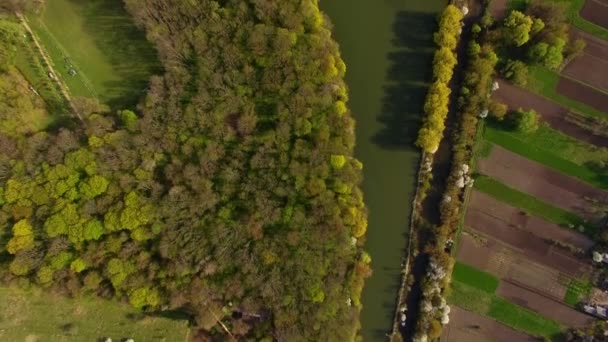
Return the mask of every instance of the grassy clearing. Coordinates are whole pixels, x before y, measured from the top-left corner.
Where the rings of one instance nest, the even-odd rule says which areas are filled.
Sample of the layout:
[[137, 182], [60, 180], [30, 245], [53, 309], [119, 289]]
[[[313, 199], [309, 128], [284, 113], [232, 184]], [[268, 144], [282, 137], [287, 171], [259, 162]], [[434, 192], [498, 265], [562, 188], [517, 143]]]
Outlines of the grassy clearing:
[[493, 294], [454, 280], [452, 284], [452, 293], [449, 299], [450, 303], [454, 304], [464, 309], [486, 316], [490, 317], [503, 324], [517, 330], [536, 336], [550, 337], [559, 334], [562, 329], [559, 323], [544, 317], [537, 313], [508, 301]]
[[553, 0], [554, 2], [565, 3], [567, 7], [567, 15], [571, 23], [578, 28], [604, 40], [608, 40], [608, 29], [590, 22], [584, 19], [580, 16], [580, 12], [583, 7], [586, 0]]
[[538, 66], [529, 66], [529, 78], [527, 88], [543, 96], [548, 98], [573, 111], [585, 116], [590, 116], [602, 119], [606, 119], [608, 115], [605, 113], [578, 101], [573, 100], [563, 95], [558, 93], [556, 89], [560, 76], [559, 74], [544, 67]]
[[608, 189], [608, 176], [606, 172], [596, 165], [601, 161], [608, 162], [608, 150], [579, 141], [553, 129], [546, 125], [541, 125], [536, 132], [528, 134], [516, 132], [494, 124], [485, 126], [484, 138], [513, 152], [588, 183], [599, 188]]
[[564, 302], [570, 305], [574, 306], [578, 304], [582, 300], [590, 294], [592, 287], [591, 283], [586, 280], [572, 280], [568, 285], [567, 291], [564, 298]]
[[186, 341], [188, 334], [187, 322], [155, 317], [138, 317], [131, 307], [117, 303], [86, 298], [72, 300], [53, 296], [48, 294], [22, 290], [14, 288], [0, 287], [0, 336], [3, 341], [32, 341], [36, 340], [53, 341], [96, 341], [103, 337], [109, 337], [115, 340], [131, 337], [136, 341]]
[[489, 273], [483, 271], [463, 263], [457, 262], [454, 267], [452, 277], [455, 281], [474, 287], [487, 293], [494, 294], [497, 288], [498, 288], [499, 282], [498, 278]]
[[[145, 39], [144, 34], [135, 27], [120, 0], [92, 0], [88, 1], [54, 0], [46, 3], [45, 8], [41, 15], [29, 17], [30, 24], [43, 43], [61, 76], [74, 96], [96, 97], [114, 107], [134, 106], [147, 86], [148, 80], [151, 75], [160, 71], [160, 67], [155, 51]], [[71, 68], [78, 72], [75, 76], [68, 75]]]
[[474, 184], [475, 188], [513, 206], [519, 208], [528, 213], [535, 216], [541, 217], [556, 224], [563, 226], [573, 226], [577, 227], [583, 224], [586, 228], [585, 233], [589, 235], [593, 235], [595, 231], [595, 227], [590, 227], [583, 219], [576, 215], [560, 208], [555, 207], [537, 199], [537, 198], [512, 188], [496, 180], [486, 176], [480, 175], [476, 179]]

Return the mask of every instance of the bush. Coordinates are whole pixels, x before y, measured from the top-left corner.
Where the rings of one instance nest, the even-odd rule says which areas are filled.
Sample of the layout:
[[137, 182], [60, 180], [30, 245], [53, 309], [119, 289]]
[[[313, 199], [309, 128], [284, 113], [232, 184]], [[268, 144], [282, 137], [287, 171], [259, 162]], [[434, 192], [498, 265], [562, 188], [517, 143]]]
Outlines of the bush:
[[539, 125], [539, 116], [537, 112], [531, 109], [526, 111], [527, 110], [518, 109], [520, 110], [516, 111], [514, 116], [515, 122], [515, 127], [517, 131], [524, 133], [533, 133], [538, 129]]
[[488, 109], [489, 111], [492, 116], [493, 117], [500, 121], [502, 121], [505, 117], [508, 112], [508, 106], [505, 104], [494, 100], [489, 102]]
[[527, 84], [528, 76], [528, 66], [524, 63], [520, 61], [516, 60], [508, 60], [502, 68], [501, 73], [505, 78], [509, 80], [514, 84], [522, 87]]

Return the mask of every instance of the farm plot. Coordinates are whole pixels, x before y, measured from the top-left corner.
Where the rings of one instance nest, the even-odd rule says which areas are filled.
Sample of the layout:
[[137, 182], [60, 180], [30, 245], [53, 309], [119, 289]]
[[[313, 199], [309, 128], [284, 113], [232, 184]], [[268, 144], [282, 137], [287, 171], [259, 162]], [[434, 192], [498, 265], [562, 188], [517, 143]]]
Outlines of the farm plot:
[[586, 277], [588, 269], [568, 269], [569, 274], [563, 273], [558, 269], [552, 268], [556, 264], [547, 264], [548, 258], [533, 258], [522, 251], [511, 246], [506, 245], [498, 241], [484, 236], [478, 232], [470, 229], [462, 235], [457, 258], [458, 262], [464, 263], [494, 275], [502, 279], [507, 279], [537, 290], [556, 300], [561, 300], [565, 297], [568, 290], [568, 285], [575, 279]]
[[479, 342], [499, 341], [500, 342], [510, 342], [515, 341], [528, 342], [539, 341], [535, 337], [519, 332], [500, 323], [490, 318], [453, 306], [450, 313], [450, 323], [444, 327], [442, 335], [440, 339], [441, 342], [458, 342], [462, 341]]
[[588, 326], [595, 319], [568, 306], [561, 302], [545, 296], [537, 292], [525, 288], [515, 283], [507, 281], [502, 281], [499, 286], [497, 291], [497, 295], [519, 305], [537, 312], [544, 316], [554, 320], [564, 325], [576, 328]]
[[556, 89], [558, 93], [566, 96], [574, 100], [582, 102], [602, 112], [608, 112], [608, 94], [571, 79], [563, 77], [561, 77], [557, 85]]
[[604, 0], [586, 0], [584, 5], [580, 13], [581, 17], [593, 23], [608, 29], [608, 1]]
[[[529, 109], [533, 109], [541, 115], [542, 120], [548, 123], [550, 127], [572, 137], [596, 146], [608, 147], [608, 138], [604, 136], [597, 134], [573, 122], [577, 114], [572, 113], [566, 108], [548, 99], [518, 87], [506, 81], [499, 80], [499, 89], [492, 94], [494, 98], [506, 104], [512, 110], [516, 110], [520, 108]], [[606, 78], [602, 78], [608, 86], [608, 63], [606, 66]]]
[[469, 221], [468, 226], [476, 225], [475, 221], [479, 218], [483, 221], [493, 221], [500, 225], [508, 224], [518, 228], [513, 230], [513, 233], [520, 235], [524, 238], [531, 234], [538, 238], [557, 242], [562, 245], [566, 245], [585, 252], [591, 248], [595, 243], [587, 237], [568, 228], [564, 228], [535, 216], [528, 215], [520, 209], [500, 201], [485, 193], [478, 191], [473, 191], [470, 196], [469, 204], [465, 221]]
[[601, 216], [594, 207], [593, 202], [608, 203], [608, 192], [596, 188], [586, 183], [558, 172], [536, 162], [527, 159], [496, 145], [492, 150], [488, 158], [479, 160], [478, 167], [480, 172], [493, 178], [518, 190], [536, 197], [545, 202], [572, 212], [593, 222]]
[[565, 273], [569, 273], [575, 275], [579, 272], [584, 272], [589, 269], [586, 264], [579, 261], [576, 256], [562, 248], [556, 246], [548, 242], [547, 238], [540, 238], [523, 230], [513, 226], [510, 222], [503, 221], [483, 211], [468, 210], [465, 220], [465, 225], [475, 232], [499, 241], [520, 252], [530, 259]]
[[571, 62], [562, 70], [562, 74], [585, 83], [591, 86], [604, 91], [608, 91], [608, 61], [589, 54], [584, 54]]

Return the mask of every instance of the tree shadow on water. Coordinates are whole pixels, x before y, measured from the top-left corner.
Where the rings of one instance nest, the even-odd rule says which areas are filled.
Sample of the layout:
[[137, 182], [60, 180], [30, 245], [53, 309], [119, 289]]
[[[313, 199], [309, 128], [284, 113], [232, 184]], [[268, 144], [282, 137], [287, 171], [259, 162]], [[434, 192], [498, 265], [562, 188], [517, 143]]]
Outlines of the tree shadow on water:
[[432, 13], [412, 12], [402, 11], [397, 14], [393, 26], [393, 50], [386, 56], [390, 63], [387, 73], [381, 112], [376, 119], [383, 124], [382, 128], [373, 138], [373, 142], [385, 149], [412, 149], [422, 119], [424, 101], [432, 75], [432, 61], [434, 49], [432, 35], [436, 28], [436, 16]]

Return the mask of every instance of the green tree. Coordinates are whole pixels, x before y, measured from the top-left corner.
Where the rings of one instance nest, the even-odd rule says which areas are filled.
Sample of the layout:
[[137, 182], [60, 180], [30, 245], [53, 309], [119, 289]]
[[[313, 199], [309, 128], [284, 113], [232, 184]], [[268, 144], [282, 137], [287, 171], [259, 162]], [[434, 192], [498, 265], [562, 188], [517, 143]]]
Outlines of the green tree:
[[516, 126], [517, 131], [524, 133], [533, 133], [538, 129], [539, 125], [539, 116], [537, 112], [531, 109], [526, 111], [520, 108], [515, 114]]
[[130, 292], [129, 297], [129, 301], [134, 308], [141, 309], [147, 307], [155, 307], [159, 305], [160, 301], [160, 296], [158, 290], [148, 287], [143, 287], [134, 290]]
[[519, 11], [513, 10], [509, 14], [504, 20], [503, 26], [504, 30], [504, 35], [507, 42], [509, 44], [517, 46], [521, 46], [528, 42], [530, 38], [530, 33], [532, 29], [533, 22], [532, 18]]
[[17, 252], [31, 250], [34, 246], [34, 237], [31, 224], [25, 219], [24, 219], [17, 222], [12, 228], [13, 234], [12, 238], [8, 242], [6, 247], [7, 251], [11, 254], [16, 254]]
[[526, 64], [520, 61], [514, 60], [507, 60], [507, 61], [501, 70], [502, 75], [516, 85], [524, 87], [527, 83], [528, 79], [528, 68]]
[[87, 199], [91, 199], [96, 197], [104, 193], [108, 187], [109, 181], [105, 178], [101, 176], [97, 175], [92, 175], [94, 176], [88, 178], [87, 180], [80, 183], [79, 188], [81, 194], [83, 198]]

